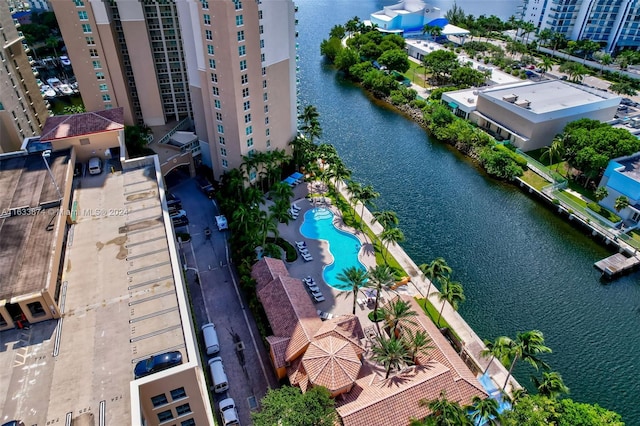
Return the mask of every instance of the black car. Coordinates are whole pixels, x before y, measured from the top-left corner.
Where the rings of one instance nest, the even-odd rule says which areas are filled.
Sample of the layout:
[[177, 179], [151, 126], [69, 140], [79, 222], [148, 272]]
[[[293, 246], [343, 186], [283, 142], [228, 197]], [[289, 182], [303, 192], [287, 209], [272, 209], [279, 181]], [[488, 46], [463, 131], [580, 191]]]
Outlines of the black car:
[[134, 369], [134, 374], [136, 379], [164, 370], [182, 363], [182, 354], [178, 351], [171, 351], [148, 358], [137, 363]]
[[175, 210], [181, 210], [182, 208], [182, 204], [180, 199], [169, 192], [167, 192], [166, 195], [167, 202], [167, 206], [170, 211]]
[[174, 227], [185, 226], [189, 224], [189, 220], [187, 216], [183, 216], [180, 215], [171, 217]]
[[209, 198], [213, 198], [215, 194], [215, 191], [213, 186], [210, 181], [206, 178], [202, 176], [196, 176], [196, 181], [201, 191]]
[[2, 426], [25, 426], [23, 422], [18, 420], [13, 420], [3, 424]]

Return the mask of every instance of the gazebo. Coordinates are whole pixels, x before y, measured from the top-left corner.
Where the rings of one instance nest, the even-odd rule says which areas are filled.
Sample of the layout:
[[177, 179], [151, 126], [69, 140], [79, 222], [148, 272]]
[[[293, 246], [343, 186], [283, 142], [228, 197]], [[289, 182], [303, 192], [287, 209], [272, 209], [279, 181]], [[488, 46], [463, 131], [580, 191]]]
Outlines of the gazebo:
[[361, 366], [361, 361], [350, 343], [346, 340], [331, 336], [327, 336], [311, 342], [302, 359], [302, 363], [307, 374], [310, 384], [326, 387], [331, 393], [332, 397], [350, 391], [358, 377]]

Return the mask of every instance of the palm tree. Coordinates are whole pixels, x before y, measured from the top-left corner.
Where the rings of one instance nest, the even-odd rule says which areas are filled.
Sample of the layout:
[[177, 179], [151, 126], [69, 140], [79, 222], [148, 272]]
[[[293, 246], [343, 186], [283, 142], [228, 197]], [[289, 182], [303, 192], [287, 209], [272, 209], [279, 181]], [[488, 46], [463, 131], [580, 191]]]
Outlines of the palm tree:
[[359, 199], [359, 196], [362, 190], [362, 188], [361, 184], [355, 181], [352, 180], [347, 182], [347, 191], [350, 195], [350, 200], [352, 205], [355, 206], [355, 205]]
[[603, 53], [600, 58], [601, 66], [600, 74], [602, 75], [604, 67], [609, 65], [613, 63], [613, 59], [611, 54], [607, 53]]
[[386, 323], [389, 328], [390, 334], [393, 337], [398, 337], [400, 333], [399, 327], [403, 321], [411, 324], [416, 324], [411, 318], [415, 317], [419, 314], [412, 310], [409, 303], [399, 298], [382, 307]]
[[537, 390], [538, 390], [538, 394], [549, 397], [553, 399], [557, 398], [560, 394], [569, 394], [569, 388], [565, 384], [559, 372], [542, 372], [542, 381], [533, 375], [532, 379]]
[[361, 225], [364, 225], [364, 219], [363, 217], [365, 206], [370, 205], [372, 201], [380, 196], [380, 194], [374, 190], [373, 186], [369, 185], [365, 185], [367, 186], [362, 187], [360, 192], [358, 195], [358, 200], [362, 203], [361, 212], [360, 219], [361, 217]]
[[438, 296], [442, 304], [437, 322], [438, 326], [440, 326], [440, 321], [445, 304], [445, 302], [449, 302], [453, 309], [457, 310], [459, 304], [465, 301], [466, 297], [465, 297], [462, 285], [458, 282], [452, 281], [448, 277], [441, 280], [442, 287]]
[[302, 160], [302, 158], [306, 156], [306, 154], [310, 148], [311, 144], [308, 139], [303, 136], [299, 135], [288, 144], [291, 145], [293, 149], [293, 153], [296, 169], [298, 169]]
[[439, 399], [428, 401], [422, 398], [419, 402], [419, 406], [427, 406], [432, 412], [431, 417], [434, 421], [428, 424], [435, 426], [464, 426], [471, 425], [471, 422], [467, 416], [466, 412], [456, 401], [449, 401], [446, 397], [446, 390], [441, 390]]
[[[340, 281], [347, 284], [351, 287], [351, 293], [353, 297], [353, 305], [352, 314], [355, 315], [356, 311], [356, 307], [358, 295], [359, 291], [364, 287], [366, 287], [367, 276], [367, 272], [361, 268], [354, 266], [346, 268], [340, 273], [335, 277]], [[348, 297], [349, 293], [344, 294]]]
[[398, 227], [389, 228], [384, 230], [379, 236], [382, 243], [385, 244], [385, 249], [383, 252], [383, 258], [386, 265], [387, 263], [387, 256], [389, 249], [390, 244], [392, 243], [396, 244], [400, 242], [404, 241], [405, 238], [403, 233]]
[[387, 338], [382, 335], [377, 335], [371, 348], [372, 354], [371, 359], [384, 365], [386, 372], [385, 379], [388, 378], [392, 369], [399, 369], [410, 361], [408, 350], [400, 340], [393, 337], [391, 338]]
[[318, 120], [319, 114], [316, 107], [312, 105], [308, 105], [304, 107], [304, 108], [302, 113], [297, 117], [303, 124], [308, 125]]
[[514, 367], [518, 359], [525, 361], [537, 369], [541, 366], [546, 369], [548, 366], [544, 361], [539, 358], [539, 355], [553, 352], [550, 348], [544, 345], [544, 337], [542, 332], [538, 330], [533, 330], [517, 334], [516, 339], [511, 346], [506, 349], [508, 352], [508, 357], [512, 359], [510, 367], [503, 388], [505, 390]]
[[543, 70], [543, 74], [549, 71], [553, 68], [553, 62], [551, 58], [545, 56], [539, 64], [539, 68]]
[[553, 35], [553, 31], [548, 28], [544, 28], [546, 29], [541, 30], [538, 35], [538, 39], [540, 40], [540, 44], [538, 45], [543, 46], [548, 44], [548, 43], [551, 39]]
[[429, 281], [429, 284], [427, 294], [427, 298], [429, 297], [431, 285], [432, 285], [433, 281], [438, 281], [439, 283], [442, 278], [448, 278], [452, 272], [452, 268], [447, 264], [445, 258], [439, 257], [432, 261], [428, 264], [423, 264], [418, 267], [424, 275]]
[[471, 410], [470, 419], [473, 423], [473, 424], [486, 426], [487, 425], [500, 425], [500, 414], [498, 411], [499, 406], [498, 401], [492, 398], [486, 398], [484, 399], [478, 396], [474, 396], [472, 399], [472, 405], [467, 408]]
[[397, 215], [394, 211], [386, 210], [388, 211], [377, 211], [372, 213], [373, 217], [372, 224], [376, 222], [380, 223], [381, 226], [386, 229], [387, 227], [399, 224], [399, 219]]
[[432, 345], [432, 341], [427, 332], [423, 330], [418, 330], [414, 333], [411, 329], [407, 329], [405, 333], [403, 333], [402, 341], [407, 349], [413, 365], [417, 365], [417, 357], [421, 354], [428, 355], [429, 351], [435, 347]]
[[507, 349], [512, 346], [513, 342], [509, 337], [503, 336], [499, 336], [492, 342], [485, 339], [484, 342], [486, 348], [481, 351], [480, 354], [483, 358], [484, 357], [492, 356], [484, 371], [482, 375], [486, 374], [492, 362], [496, 358], [502, 360], [507, 354]]
[[608, 196], [608, 191], [606, 187], [600, 185], [594, 193], [594, 197], [597, 202], [601, 201]]
[[268, 234], [272, 233], [274, 238], [278, 238], [279, 234], [278, 230], [277, 221], [273, 214], [270, 215], [263, 211], [258, 212], [257, 225], [258, 234], [262, 241], [262, 247], [264, 248]]
[[[377, 316], [381, 291], [390, 287], [394, 283], [394, 279], [392, 271], [387, 265], [376, 265], [376, 268], [370, 268], [368, 272], [368, 277], [370, 281], [369, 286], [376, 289], [376, 294], [374, 306], [374, 311]], [[377, 320], [375, 324], [379, 335], [380, 331], [379, 323]]]
[[614, 208], [618, 213], [622, 210], [626, 208], [630, 205], [629, 200], [626, 196], [622, 195], [622, 196], [617, 197], [614, 203]]

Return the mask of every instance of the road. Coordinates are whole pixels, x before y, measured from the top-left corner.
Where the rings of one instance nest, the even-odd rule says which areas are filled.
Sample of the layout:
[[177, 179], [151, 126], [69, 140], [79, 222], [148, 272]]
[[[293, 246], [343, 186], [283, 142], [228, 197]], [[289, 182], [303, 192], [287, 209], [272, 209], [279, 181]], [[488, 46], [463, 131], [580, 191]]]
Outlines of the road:
[[[229, 382], [229, 390], [223, 394], [214, 394], [217, 409], [217, 402], [226, 397], [234, 397], [242, 424], [251, 424], [250, 415], [251, 409], [255, 409], [268, 388], [277, 387], [277, 381], [272, 371], [269, 357], [258, 332], [254, 321], [238, 286], [237, 274], [233, 265], [228, 261], [229, 257], [227, 241], [228, 231], [218, 232], [215, 223], [215, 216], [218, 212], [215, 203], [202, 194], [193, 179], [186, 179], [169, 188], [172, 193], [180, 198], [189, 218], [189, 226], [176, 228], [176, 232], [188, 232], [192, 240], [181, 243], [181, 255], [184, 263], [187, 267], [187, 277], [200, 343], [202, 343], [200, 328], [204, 323], [213, 322], [216, 327], [220, 343], [220, 353], [215, 356], [221, 356]], [[234, 335], [244, 346], [244, 351], [237, 351]], [[212, 231], [208, 239], [204, 231], [207, 227]]]

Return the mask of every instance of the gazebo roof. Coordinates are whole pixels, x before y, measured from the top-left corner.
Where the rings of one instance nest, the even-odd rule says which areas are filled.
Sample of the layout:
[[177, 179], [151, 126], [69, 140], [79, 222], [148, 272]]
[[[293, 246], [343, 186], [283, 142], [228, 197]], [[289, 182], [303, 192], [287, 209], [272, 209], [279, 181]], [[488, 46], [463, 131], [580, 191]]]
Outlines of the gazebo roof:
[[307, 373], [309, 381], [313, 384], [323, 386], [329, 389], [330, 392], [334, 392], [352, 385], [357, 379], [361, 366], [361, 362], [350, 343], [348, 341], [332, 336], [328, 336], [311, 342], [307, 350], [302, 359], [302, 363]]

